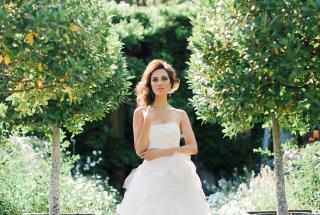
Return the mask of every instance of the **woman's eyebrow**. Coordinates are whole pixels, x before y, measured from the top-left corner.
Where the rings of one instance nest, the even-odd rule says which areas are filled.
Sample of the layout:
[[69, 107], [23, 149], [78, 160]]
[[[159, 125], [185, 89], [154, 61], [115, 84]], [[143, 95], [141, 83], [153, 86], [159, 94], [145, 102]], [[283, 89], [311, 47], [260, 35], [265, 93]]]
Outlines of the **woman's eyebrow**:
[[[169, 77], [166, 75], [162, 75], [164, 76], [160, 76], [161, 78], [165, 77]], [[159, 78], [156, 76], [152, 76], [154, 77], [150, 77], [153, 78]]]

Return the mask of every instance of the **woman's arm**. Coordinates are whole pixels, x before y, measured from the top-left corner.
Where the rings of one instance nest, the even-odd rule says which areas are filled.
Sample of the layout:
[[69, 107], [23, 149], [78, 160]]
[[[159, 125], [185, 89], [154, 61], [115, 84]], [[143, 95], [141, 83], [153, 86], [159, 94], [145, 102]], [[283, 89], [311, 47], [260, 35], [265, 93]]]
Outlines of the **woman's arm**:
[[147, 160], [151, 160], [156, 159], [161, 157], [170, 156], [174, 154], [174, 150], [170, 148], [171, 149], [152, 149], [142, 152], [140, 155], [141, 158]]
[[149, 139], [148, 141], [150, 125], [150, 120], [144, 120], [143, 113], [143, 108], [141, 107], [138, 108], [136, 108], [133, 115], [133, 125], [134, 141], [134, 145], [136, 153], [139, 156], [141, 156], [141, 153], [147, 150], [149, 145]]
[[182, 133], [184, 137], [185, 143], [185, 145], [174, 149], [173, 150], [172, 154], [177, 153], [175, 152], [183, 153], [191, 155], [194, 155], [198, 153], [198, 148], [196, 140], [189, 118], [187, 114], [184, 110], [182, 110], [180, 111], [181, 117], [181, 125], [180, 125]]

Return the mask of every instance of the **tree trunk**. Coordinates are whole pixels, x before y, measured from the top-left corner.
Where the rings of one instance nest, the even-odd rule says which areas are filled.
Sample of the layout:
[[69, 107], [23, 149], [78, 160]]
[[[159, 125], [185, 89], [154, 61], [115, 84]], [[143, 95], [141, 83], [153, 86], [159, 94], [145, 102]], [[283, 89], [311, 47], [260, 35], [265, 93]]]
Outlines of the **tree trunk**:
[[282, 153], [280, 139], [280, 128], [278, 120], [274, 117], [272, 119], [272, 125], [273, 143], [274, 151], [275, 171], [276, 190], [277, 206], [277, 215], [288, 215], [288, 208], [286, 198], [285, 188], [284, 173], [283, 166]]
[[58, 124], [54, 124], [52, 127], [52, 155], [51, 153], [52, 161], [51, 177], [50, 192], [50, 201], [49, 214], [52, 215], [60, 215], [59, 202], [59, 186], [60, 166], [60, 162], [61, 164], [60, 157], [60, 128], [56, 125]]

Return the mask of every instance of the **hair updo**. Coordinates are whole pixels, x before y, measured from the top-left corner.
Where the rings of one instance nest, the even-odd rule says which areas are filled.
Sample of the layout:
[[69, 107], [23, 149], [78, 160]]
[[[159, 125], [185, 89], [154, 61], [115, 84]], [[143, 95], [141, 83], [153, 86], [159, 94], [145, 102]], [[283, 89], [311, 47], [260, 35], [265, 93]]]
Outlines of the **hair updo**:
[[153, 59], [147, 66], [142, 76], [142, 77], [141, 81], [137, 84], [135, 90], [137, 98], [137, 102], [138, 106], [145, 106], [152, 105], [154, 101], [155, 97], [151, 87], [151, 78], [152, 74], [155, 70], [162, 69], [166, 70], [170, 80], [171, 85], [171, 89], [170, 93], [172, 93], [178, 89], [179, 85], [179, 80], [176, 76], [176, 72], [170, 64], [169, 65], [166, 61], [159, 59]]

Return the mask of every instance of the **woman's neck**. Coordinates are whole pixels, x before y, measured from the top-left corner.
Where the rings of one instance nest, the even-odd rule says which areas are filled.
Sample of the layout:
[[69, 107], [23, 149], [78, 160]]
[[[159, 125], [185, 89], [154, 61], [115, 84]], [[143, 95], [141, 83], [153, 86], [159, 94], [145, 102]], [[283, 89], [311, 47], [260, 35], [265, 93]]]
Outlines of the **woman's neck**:
[[153, 107], [158, 108], [167, 108], [171, 105], [168, 104], [168, 102], [166, 95], [165, 97], [156, 97], [153, 104], [152, 105]]

